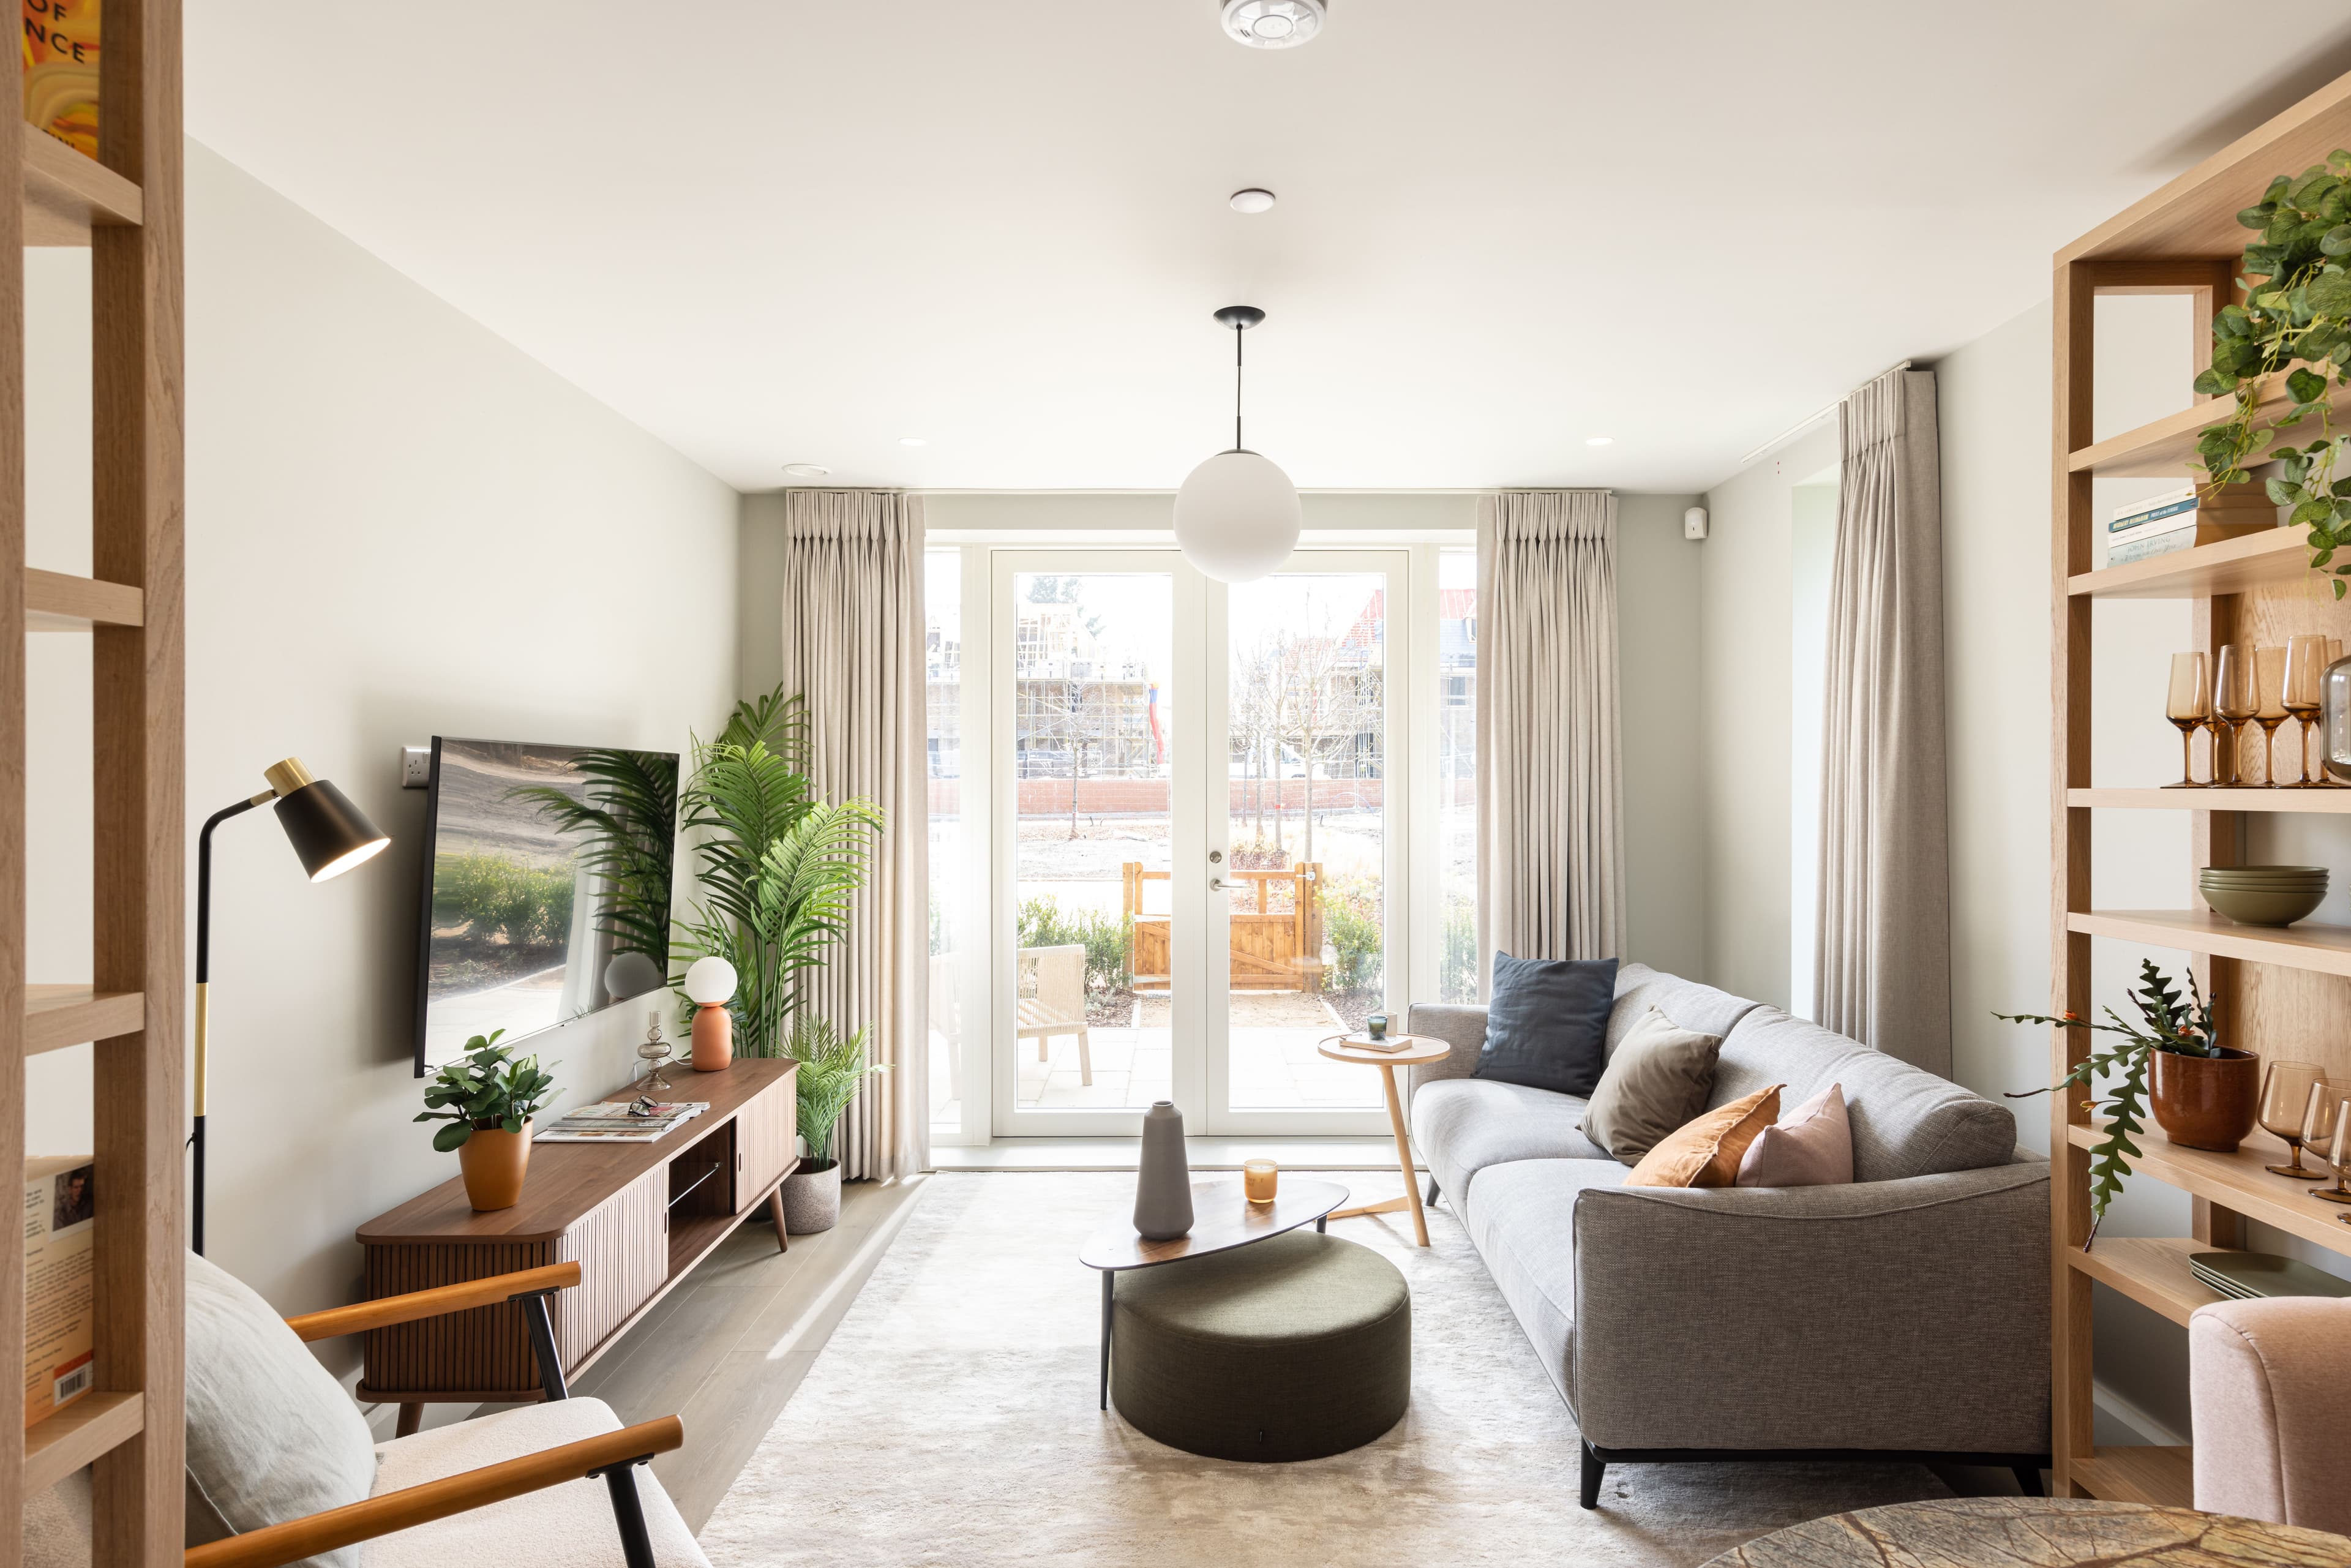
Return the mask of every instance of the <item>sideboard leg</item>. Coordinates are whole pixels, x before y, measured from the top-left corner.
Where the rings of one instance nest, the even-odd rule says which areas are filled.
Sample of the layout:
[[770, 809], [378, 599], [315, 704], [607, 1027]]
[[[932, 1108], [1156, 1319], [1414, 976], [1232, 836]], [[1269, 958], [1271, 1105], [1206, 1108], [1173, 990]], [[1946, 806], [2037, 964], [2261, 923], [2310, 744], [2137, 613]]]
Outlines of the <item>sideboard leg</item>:
[[769, 1196], [769, 1207], [773, 1224], [778, 1244], [779, 1252], [789, 1252], [789, 1241], [780, 1184]]

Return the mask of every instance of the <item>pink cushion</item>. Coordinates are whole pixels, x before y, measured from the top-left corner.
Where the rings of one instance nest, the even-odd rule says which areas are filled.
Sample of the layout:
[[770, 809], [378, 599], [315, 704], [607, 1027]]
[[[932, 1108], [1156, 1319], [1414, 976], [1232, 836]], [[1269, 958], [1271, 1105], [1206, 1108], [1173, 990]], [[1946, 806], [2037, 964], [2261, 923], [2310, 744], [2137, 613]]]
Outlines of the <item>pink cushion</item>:
[[1853, 1148], [1848, 1117], [1841, 1084], [1834, 1083], [1821, 1094], [1795, 1108], [1782, 1121], [1765, 1128], [1746, 1151], [1734, 1184], [1740, 1186], [1791, 1186], [1851, 1184], [1854, 1179]]

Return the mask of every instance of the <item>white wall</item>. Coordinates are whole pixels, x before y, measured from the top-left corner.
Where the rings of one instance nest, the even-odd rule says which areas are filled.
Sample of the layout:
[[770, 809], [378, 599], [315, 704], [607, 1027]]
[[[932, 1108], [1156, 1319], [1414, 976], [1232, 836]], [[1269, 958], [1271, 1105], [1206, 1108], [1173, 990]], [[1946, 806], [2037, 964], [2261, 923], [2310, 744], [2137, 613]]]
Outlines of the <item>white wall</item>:
[[[736, 493], [197, 143], [187, 148], [187, 819], [192, 932], [194, 831], [207, 814], [263, 788], [262, 767], [293, 754], [343, 787], [396, 841], [386, 855], [339, 881], [310, 886], [266, 811], [234, 821], [216, 834], [209, 1253], [286, 1312], [356, 1300], [356, 1225], [455, 1173], [416, 1124], [411, 1026], [423, 792], [399, 789], [398, 747], [441, 733], [683, 749], [690, 725], [710, 728], [733, 701]], [[89, 975], [88, 639], [37, 637], [31, 691], [31, 977], [67, 979]], [[89, 571], [88, 252], [28, 251], [31, 563]], [[536, 1040], [568, 1097], [607, 1091], [629, 1076], [643, 1018], [625, 1007]], [[34, 1059], [27, 1147], [57, 1153], [89, 1146], [89, 1048]]]

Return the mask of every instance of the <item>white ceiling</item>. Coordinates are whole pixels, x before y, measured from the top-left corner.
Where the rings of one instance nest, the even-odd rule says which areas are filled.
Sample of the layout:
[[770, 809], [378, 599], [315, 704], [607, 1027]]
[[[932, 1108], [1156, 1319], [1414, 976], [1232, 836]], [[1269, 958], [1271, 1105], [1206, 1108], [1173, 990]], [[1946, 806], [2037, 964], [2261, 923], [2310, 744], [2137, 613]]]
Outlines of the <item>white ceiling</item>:
[[[1326, 35], [1296, 51], [1250, 52], [1221, 36], [1214, 0], [188, 0], [187, 119], [196, 137], [740, 489], [773, 488], [792, 460], [826, 464], [833, 481], [955, 487], [1167, 487], [1229, 438], [1230, 341], [1209, 313], [1236, 301], [1270, 312], [1250, 340], [1250, 440], [1307, 487], [1381, 488], [1562, 485], [1693, 490], [1727, 476], [1742, 455], [1897, 359], [1949, 351], [2044, 298], [2053, 248], [2351, 63], [2351, 3], [2297, 11], [2298, 40], [2222, 48], [2224, 16], [2203, 0], [1975, 0], [1951, 6], [1850, 0], [1595, 5], [1567, 0], [1335, 0]], [[1226, 196], [1252, 183], [1280, 193], [1273, 214], [1237, 215]]]

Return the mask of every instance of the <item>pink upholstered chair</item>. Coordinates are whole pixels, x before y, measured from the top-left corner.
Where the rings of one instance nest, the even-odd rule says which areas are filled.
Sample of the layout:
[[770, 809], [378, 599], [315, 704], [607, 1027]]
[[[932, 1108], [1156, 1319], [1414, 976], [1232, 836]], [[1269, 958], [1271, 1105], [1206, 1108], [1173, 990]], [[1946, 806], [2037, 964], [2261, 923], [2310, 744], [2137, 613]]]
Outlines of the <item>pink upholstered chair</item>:
[[2351, 1442], [2346, 1442], [2346, 1413], [2351, 1413], [2351, 1301], [2314, 1298], [2279, 1298], [2210, 1304], [2194, 1312], [2189, 1323], [2195, 1505], [2199, 1510], [2351, 1534]]

